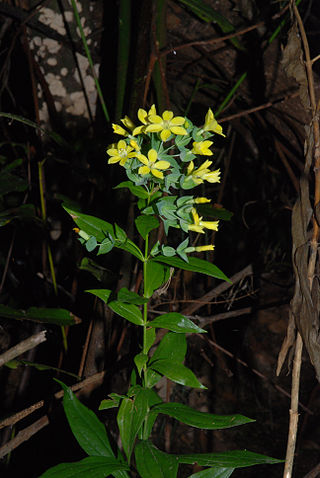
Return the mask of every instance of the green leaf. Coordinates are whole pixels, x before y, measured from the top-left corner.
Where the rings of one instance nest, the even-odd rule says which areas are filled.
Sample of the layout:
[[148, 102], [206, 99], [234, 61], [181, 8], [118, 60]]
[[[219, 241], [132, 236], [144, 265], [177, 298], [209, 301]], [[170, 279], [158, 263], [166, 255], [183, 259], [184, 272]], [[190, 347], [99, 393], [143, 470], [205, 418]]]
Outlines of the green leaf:
[[114, 189], [127, 188], [131, 191], [131, 193], [138, 197], [142, 199], [147, 199], [149, 196], [148, 191], [147, 193], [146, 189], [141, 186], [137, 186], [135, 185], [130, 181], [124, 181], [126, 182], [122, 182], [115, 187], [114, 188]]
[[[50, 371], [52, 370], [58, 372], [58, 373], [70, 376], [76, 379], [77, 380], [81, 380], [81, 377], [80, 377], [73, 373], [64, 370], [59, 368], [44, 364], [29, 361], [25, 360], [14, 360], [10, 361], [12, 365], [17, 365], [17, 366], [21, 365], [33, 367], [40, 371]], [[5, 364], [8, 366], [8, 363]]]
[[[221, 29], [223, 33], [230, 33], [235, 31], [233, 26], [224, 16], [214, 9], [209, 5], [201, 0], [180, 0], [180, 2], [184, 4], [198, 17], [206, 22], [212, 22], [218, 24]], [[229, 40], [234, 44], [234, 46], [240, 50], [244, 50], [244, 48], [236, 37]]]
[[142, 315], [140, 310], [136, 305], [132, 304], [127, 304], [122, 302], [116, 301], [112, 301], [108, 303], [108, 306], [116, 313], [130, 322], [131, 322], [137, 325], [143, 325], [144, 323]]
[[174, 312], [170, 312], [172, 313], [167, 313], [155, 318], [152, 322], [148, 322], [148, 326], [155, 328], [162, 328], [167, 329], [176, 333], [206, 333], [205, 329], [202, 329], [195, 324], [189, 319], [183, 316], [182, 314]]
[[159, 381], [162, 377], [161, 374], [159, 374], [150, 368], [148, 368], [145, 373], [145, 383], [147, 387], [151, 388], [155, 386]]
[[113, 282], [120, 277], [108, 269], [104, 267], [103, 267], [94, 261], [90, 258], [86, 257], [84, 257], [81, 262], [79, 268], [81, 270], [82, 270], [86, 271], [90, 273], [100, 282], [108, 282], [112, 283]]
[[127, 238], [127, 240], [123, 243], [114, 245], [117, 247], [126, 251], [133, 255], [137, 258], [142, 261], [144, 261], [144, 257], [141, 251], [137, 245], [134, 242]]
[[148, 355], [143, 353], [144, 352], [141, 352], [134, 357], [134, 362], [136, 366], [140, 377], [141, 377], [141, 372], [148, 360]]
[[69, 424], [74, 435], [82, 449], [89, 455], [109, 457], [114, 457], [114, 455], [104, 426], [93, 412], [80, 402], [70, 389], [60, 381], [56, 380], [63, 387], [64, 391], [63, 405]]
[[145, 440], [138, 443], [135, 449], [135, 455], [136, 465], [141, 478], [175, 478], [177, 475], [179, 463], [178, 459], [176, 456], [165, 453], [156, 448], [149, 440]]
[[127, 476], [127, 474], [121, 474], [114, 473], [121, 470], [130, 470], [130, 468], [124, 463], [119, 462], [116, 458], [108, 458], [97, 456], [89, 456], [78, 462], [70, 463], [62, 463], [48, 470], [38, 478], [104, 478], [112, 474], [115, 476]]
[[233, 450], [231, 451], [216, 453], [193, 454], [177, 455], [179, 458], [179, 463], [190, 464], [194, 464], [196, 463], [201, 466], [214, 466], [230, 468], [237, 468], [251, 466], [259, 464], [275, 464], [284, 462], [284, 460], [277, 459], [245, 450]]
[[150, 327], [146, 329], [145, 346], [145, 350], [147, 354], [154, 343], [156, 335], [155, 329]]
[[117, 421], [123, 448], [129, 463], [132, 453], [135, 439], [148, 413], [148, 402], [145, 396], [144, 389], [139, 390], [134, 398], [126, 398], [122, 400], [117, 416]]
[[198, 411], [186, 405], [179, 403], [169, 402], [171, 403], [162, 403], [156, 406], [151, 410], [168, 415], [186, 424], [197, 428], [214, 430], [234, 427], [256, 421], [241, 415], [217, 415]]
[[225, 468], [216, 467], [212, 468], [208, 468], [199, 472], [193, 474], [188, 477], [189, 478], [229, 478], [233, 472], [235, 468]]
[[102, 242], [105, 238], [107, 232], [113, 236], [114, 236], [114, 230], [112, 224], [109, 223], [101, 219], [75, 211], [63, 205], [63, 207], [66, 211], [72, 218], [79, 228], [84, 231], [90, 236], [94, 236], [98, 242]]
[[58, 325], [60, 326], [77, 324], [81, 322], [81, 320], [69, 311], [65, 309], [53, 308], [31, 307], [25, 311], [11, 308], [11, 307], [0, 304], [0, 317], [11, 319], [24, 320], [29, 320], [42, 323], [46, 323]]
[[189, 257], [189, 261], [188, 263], [177, 257], [167, 257], [160, 255], [152, 259], [151, 258], [151, 262], [160, 262], [176, 268], [200, 273], [223, 280], [230, 282], [230, 281], [220, 269], [216, 266], [207, 261], [194, 257]]
[[122, 242], [125, 242], [127, 238], [127, 236], [125, 232], [121, 227], [116, 224], [114, 225], [115, 231], [115, 235], [116, 239]]
[[98, 297], [104, 302], [107, 304], [112, 291], [108, 289], [92, 289], [84, 291], [90, 293]]
[[85, 245], [88, 252], [92, 252], [96, 247], [97, 246], [97, 242], [96, 238], [92, 236], [93, 237], [90, 237], [88, 241], [87, 241]]
[[145, 265], [146, 269], [145, 278], [144, 276], [145, 284], [145, 297], [150, 298], [155, 290], [162, 286], [169, 279], [170, 275], [169, 268], [162, 264], [153, 260], [148, 260]]
[[151, 231], [158, 228], [159, 226], [159, 221], [155, 216], [151, 215], [141, 215], [136, 218], [135, 223], [136, 226], [139, 233], [142, 237], [145, 240], [150, 231]]
[[185, 335], [168, 332], [162, 339], [160, 343], [155, 351], [153, 355], [150, 359], [149, 364], [150, 365], [157, 360], [167, 359], [173, 362], [182, 362], [184, 361], [187, 349], [187, 344]]
[[150, 368], [156, 371], [165, 376], [171, 380], [182, 385], [195, 388], [206, 389], [206, 387], [199, 382], [193, 372], [182, 364], [178, 362], [174, 362], [170, 360], [166, 359], [161, 359], [151, 363]]
[[142, 297], [134, 292], [130, 291], [126, 288], [125, 287], [121, 289], [120, 289], [117, 295], [117, 298], [119, 302], [123, 302], [130, 303], [138, 305], [141, 305], [147, 302], [148, 302], [148, 298]]

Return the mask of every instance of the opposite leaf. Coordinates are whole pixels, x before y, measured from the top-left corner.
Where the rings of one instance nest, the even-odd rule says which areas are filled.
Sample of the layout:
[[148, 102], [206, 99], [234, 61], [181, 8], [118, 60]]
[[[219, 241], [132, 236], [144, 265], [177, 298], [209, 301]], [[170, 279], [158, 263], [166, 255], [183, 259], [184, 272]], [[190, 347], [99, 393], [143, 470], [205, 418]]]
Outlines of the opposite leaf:
[[135, 449], [135, 453], [136, 465], [141, 478], [175, 478], [177, 475], [179, 463], [177, 457], [163, 452], [158, 449], [149, 441], [145, 440], [138, 443]]
[[[125, 472], [125, 470], [130, 470], [126, 464], [120, 462], [114, 458], [108, 458], [97, 456], [90, 456], [78, 462], [70, 463], [62, 463], [48, 470], [38, 478], [104, 478], [112, 474], [113, 476], [124, 477], [128, 476]], [[125, 474], [118, 474], [122, 471]]]
[[205, 329], [202, 329], [192, 322], [191, 320], [179, 313], [171, 312], [172, 313], [167, 313], [155, 318], [154, 320], [148, 323], [148, 325], [154, 328], [163, 328], [172, 331], [176, 333], [206, 333]]
[[60, 381], [57, 380], [64, 390], [63, 406], [70, 426], [73, 433], [79, 444], [88, 455], [111, 457], [114, 457], [114, 455], [104, 426], [93, 412], [80, 402], [70, 389]]
[[170, 416], [188, 425], [203, 429], [212, 429], [210, 430], [229, 428], [256, 421], [241, 415], [217, 415], [209, 413], [201, 412], [183, 404], [171, 402], [169, 403], [162, 403], [157, 405], [152, 408], [152, 411], [156, 411]]
[[144, 240], [146, 237], [152, 230], [159, 228], [159, 223], [158, 219], [154, 216], [150, 215], [141, 215], [136, 218], [135, 223], [138, 231]]

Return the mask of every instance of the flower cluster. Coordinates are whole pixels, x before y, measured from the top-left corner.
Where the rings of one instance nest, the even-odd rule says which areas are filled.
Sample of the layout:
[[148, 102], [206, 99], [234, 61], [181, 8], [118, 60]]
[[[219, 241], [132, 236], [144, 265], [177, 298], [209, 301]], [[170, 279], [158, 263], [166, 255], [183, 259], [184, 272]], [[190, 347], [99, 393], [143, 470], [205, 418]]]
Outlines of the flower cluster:
[[[218, 230], [218, 221], [203, 221], [195, 205], [209, 203], [211, 199], [175, 195], [175, 190], [190, 190], [205, 182], [214, 183], [220, 182], [220, 169], [211, 169], [213, 161], [206, 159], [199, 162], [198, 157], [214, 155], [211, 149], [213, 142], [209, 139], [215, 134], [224, 136], [222, 128], [217, 122], [211, 109], [206, 114], [204, 124], [200, 127], [194, 126], [190, 120], [181, 116], [175, 116], [172, 111], [164, 111], [162, 115], [157, 114], [156, 108], [153, 104], [148, 111], [140, 108], [137, 115], [140, 124], [135, 124], [127, 115], [121, 120], [121, 124], [112, 124], [114, 132], [124, 138], [110, 146], [107, 150], [109, 164], [119, 163], [124, 168], [129, 181], [122, 183], [118, 187], [127, 187], [139, 198], [138, 205], [142, 215], [149, 216], [157, 214], [163, 222], [166, 234], [170, 227], [179, 228], [186, 232], [192, 231], [203, 234], [205, 229]], [[175, 250], [167, 246], [163, 246], [162, 253], [166, 255], [177, 254], [187, 260], [186, 252], [213, 250], [213, 245], [200, 246], [196, 247], [188, 246], [188, 239]], [[153, 249], [153, 254], [160, 252], [159, 246]]]

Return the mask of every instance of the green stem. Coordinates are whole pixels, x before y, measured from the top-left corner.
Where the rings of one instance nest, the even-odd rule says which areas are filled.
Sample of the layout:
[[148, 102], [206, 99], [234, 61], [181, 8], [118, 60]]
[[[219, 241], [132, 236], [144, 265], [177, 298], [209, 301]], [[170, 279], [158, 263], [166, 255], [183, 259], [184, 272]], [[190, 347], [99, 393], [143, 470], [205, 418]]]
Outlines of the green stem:
[[[144, 289], [143, 296], [146, 297], [146, 293], [147, 269], [148, 254], [149, 242], [149, 235], [147, 234], [145, 241], [145, 250], [143, 268], [143, 279]], [[146, 348], [146, 334], [147, 326], [146, 326], [148, 318], [148, 303], [143, 304], [143, 318], [144, 322], [143, 329], [143, 353], [145, 354], [147, 353]]]

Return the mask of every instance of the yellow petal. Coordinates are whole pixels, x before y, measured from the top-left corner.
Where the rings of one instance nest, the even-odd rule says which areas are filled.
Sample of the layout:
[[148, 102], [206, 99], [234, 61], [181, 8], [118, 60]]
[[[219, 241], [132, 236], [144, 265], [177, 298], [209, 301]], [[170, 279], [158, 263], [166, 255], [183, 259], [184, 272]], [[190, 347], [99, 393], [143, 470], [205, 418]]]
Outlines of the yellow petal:
[[159, 115], [153, 115], [153, 114], [148, 116], [149, 121], [152, 123], [162, 124], [163, 120]]
[[160, 137], [163, 142], [167, 141], [167, 140], [170, 136], [171, 133], [169, 129], [163, 129], [160, 134]]
[[169, 122], [172, 124], [178, 126], [183, 125], [185, 122], [185, 118], [180, 116], [179, 116], [172, 118], [173, 119]]
[[177, 135], [186, 135], [187, 133], [187, 132], [184, 127], [178, 126], [171, 126], [170, 128], [173, 133]]
[[199, 198], [195, 198], [194, 203], [196, 204], [200, 204], [212, 202], [210, 201], [212, 200], [204, 197], [197, 197]]
[[164, 179], [162, 178], [164, 177], [162, 172], [157, 170], [158, 169], [151, 169], [151, 171], [152, 175], [160, 179]]
[[162, 130], [162, 124], [151, 124], [147, 126], [146, 125], [145, 130], [147, 132], [158, 132]]
[[118, 149], [112, 148], [107, 150], [107, 155], [108, 153], [111, 157], [112, 156], [118, 155]]
[[192, 161], [191, 160], [187, 168], [187, 175], [190, 175], [192, 172], [194, 168], [194, 162]]
[[141, 166], [138, 171], [138, 174], [142, 175], [146, 175], [149, 174], [150, 170], [151, 169], [147, 166]]
[[218, 227], [219, 221], [201, 221], [201, 226], [208, 229], [217, 231], [218, 229]]
[[188, 230], [200, 233], [203, 233], [204, 235], [203, 227], [204, 226], [194, 225], [189, 225], [188, 228]]
[[205, 174], [201, 177], [204, 177], [202, 178], [209, 182], [212, 183], [220, 182], [220, 169], [213, 171]]
[[173, 117], [174, 116], [172, 111], [170, 111], [166, 110], [165, 112], [164, 110], [162, 117], [164, 121], [170, 121]]
[[162, 160], [161, 161], [157, 161], [154, 166], [156, 168], [162, 170], [168, 169], [170, 167], [170, 163], [168, 161]]
[[119, 125], [115, 124], [112, 124], [113, 129], [114, 133], [124, 136], [128, 136], [128, 134], [126, 130]]
[[203, 246], [199, 246], [195, 247], [195, 251], [198, 252], [210, 251], [214, 250], [214, 245], [205, 245]]
[[157, 154], [156, 150], [152, 149], [151, 148], [148, 152], [148, 157], [150, 162], [155, 163], [157, 159]]
[[137, 154], [137, 159], [145, 165], [147, 166], [149, 165], [149, 161], [148, 160], [143, 154], [139, 154], [138, 156]]
[[108, 164], [113, 164], [119, 162], [122, 158], [119, 156], [112, 156], [110, 159], [109, 157]]
[[141, 123], [146, 124], [146, 119], [148, 115], [146, 111], [144, 109], [140, 108], [139, 109], [137, 115], [139, 120], [140, 120]]

